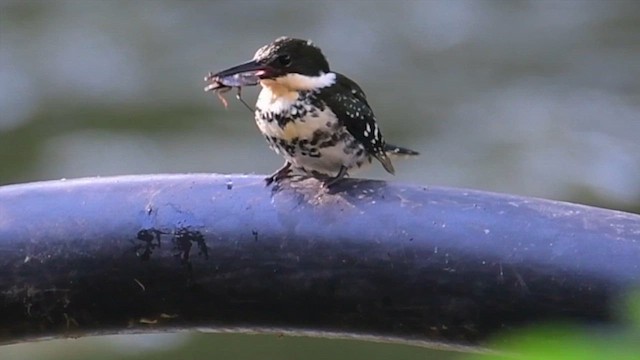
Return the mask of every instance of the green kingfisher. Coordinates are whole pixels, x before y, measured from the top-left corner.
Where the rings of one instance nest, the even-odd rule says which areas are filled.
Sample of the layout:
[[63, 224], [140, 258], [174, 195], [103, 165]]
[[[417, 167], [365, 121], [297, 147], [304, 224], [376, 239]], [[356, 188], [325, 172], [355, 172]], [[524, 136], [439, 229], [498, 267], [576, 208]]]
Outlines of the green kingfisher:
[[373, 158], [377, 159], [388, 173], [395, 174], [390, 156], [399, 155], [411, 156], [419, 153], [402, 147], [386, 144], [364, 92], [356, 83], [340, 73], [331, 71], [327, 60], [320, 49], [310, 41], [286, 37], [281, 37], [258, 49], [251, 61], [208, 76], [209, 85], [205, 90], [217, 89], [217, 84], [233, 83], [233, 86], [255, 85], [259, 83], [262, 87], [255, 108], [255, 122], [271, 148], [285, 158], [285, 165], [264, 180], [269, 184], [287, 177], [294, 172], [321, 178], [328, 187], [352, 171], [371, 163]]

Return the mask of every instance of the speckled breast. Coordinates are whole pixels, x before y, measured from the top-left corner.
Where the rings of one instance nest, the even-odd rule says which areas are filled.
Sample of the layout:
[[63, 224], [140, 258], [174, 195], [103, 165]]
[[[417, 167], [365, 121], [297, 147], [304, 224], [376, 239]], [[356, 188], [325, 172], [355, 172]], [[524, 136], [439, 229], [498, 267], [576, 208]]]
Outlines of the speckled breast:
[[366, 154], [364, 147], [354, 138], [338, 120], [335, 115], [323, 102], [316, 98], [314, 92], [300, 92], [295, 102], [284, 99], [277, 99], [273, 101], [258, 101], [255, 115], [256, 123], [272, 149], [294, 165], [297, 169], [310, 173], [335, 175], [343, 165], [348, 168], [359, 167], [370, 161], [370, 157]]

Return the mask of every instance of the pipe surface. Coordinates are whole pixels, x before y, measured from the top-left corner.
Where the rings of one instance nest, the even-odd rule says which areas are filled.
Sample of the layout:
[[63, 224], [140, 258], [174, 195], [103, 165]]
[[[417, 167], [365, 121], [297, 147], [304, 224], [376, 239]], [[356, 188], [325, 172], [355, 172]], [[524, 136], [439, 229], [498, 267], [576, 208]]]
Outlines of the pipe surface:
[[541, 321], [568, 320], [590, 323], [617, 323], [616, 302], [640, 282], [640, 215], [554, 201], [467, 190], [407, 185], [349, 178], [326, 191], [315, 178], [284, 182], [275, 188], [265, 187], [261, 176], [191, 174], [135, 176], [52, 181], [0, 187], [0, 343], [11, 343], [45, 337], [57, 338], [112, 333], [162, 331], [203, 328], [228, 332], [248, 329], [359, 335], [437, 344], [476, 345], [501, 330]]

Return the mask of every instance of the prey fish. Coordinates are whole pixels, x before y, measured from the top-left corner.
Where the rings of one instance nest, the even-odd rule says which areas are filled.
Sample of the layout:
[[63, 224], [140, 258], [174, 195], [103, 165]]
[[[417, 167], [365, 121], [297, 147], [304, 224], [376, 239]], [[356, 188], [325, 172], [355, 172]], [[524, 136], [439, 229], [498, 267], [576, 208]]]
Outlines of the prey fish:
[[241, 88], [244, 86], [254, 86], [258, 84], [260, 79], [256, 73], [252, 72], [239, 73], [229, 76], [221, 76], [210, 72], [203, 80], [209, 84], [204, 89], [205, 92], [214, 91], [223, 104], [226, 109], [229, 106], [226, 100], [222, 95], [233, 88], [237, 88], [236, 98], [244, 104], [251, 112], [255, 111], [242, 99], [241, 92]]

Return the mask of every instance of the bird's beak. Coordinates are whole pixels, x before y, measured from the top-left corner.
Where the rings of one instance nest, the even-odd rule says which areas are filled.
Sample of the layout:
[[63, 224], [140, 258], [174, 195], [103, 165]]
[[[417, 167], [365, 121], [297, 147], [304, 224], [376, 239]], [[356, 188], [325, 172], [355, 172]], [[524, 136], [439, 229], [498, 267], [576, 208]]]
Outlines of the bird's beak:
[[[249, 79], [253, 77], [263, 78], [268, 76], [272, 69], [268, 66], [252, 60], [252, 61], [247, 62], [230, 68], [219, 72], [213, 76], [220, 78], [230, 78], [235, 76], [238, 80], [244, 78]], [[247, 85], [256, 85], [254, 84], [239, 84], [240, 86]]]
[[254, 86], [258, 84], [261, 79], [269, 78], [273, 72], [271, 68], [268, 66], [252, 60], [248, 62], [244, 63], [216, 73], [210, 73], [205, 77], [205, 81], [209, 84], [205, 87], [205, 91], [211, 91], [233, 87]]

